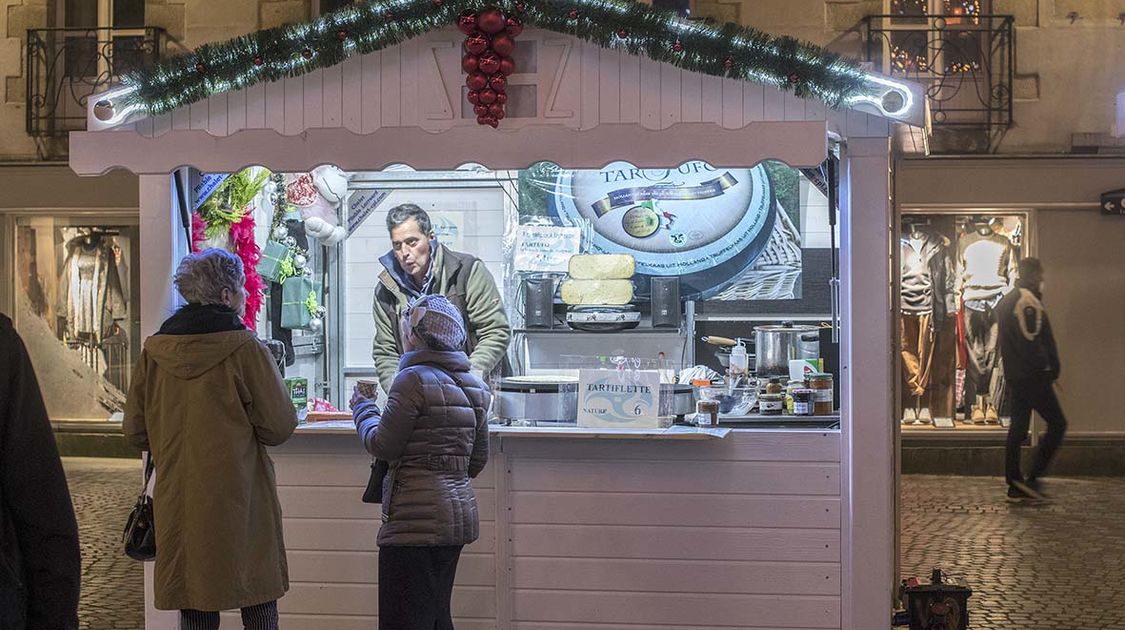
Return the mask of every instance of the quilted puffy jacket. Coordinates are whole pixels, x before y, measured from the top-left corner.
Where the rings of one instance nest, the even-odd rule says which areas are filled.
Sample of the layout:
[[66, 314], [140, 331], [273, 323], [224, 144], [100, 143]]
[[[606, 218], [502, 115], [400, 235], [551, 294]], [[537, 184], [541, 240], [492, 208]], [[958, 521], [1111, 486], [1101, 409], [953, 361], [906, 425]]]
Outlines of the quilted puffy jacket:
[[353, 414], [360, 437], [370, 454], [391, 464], [383, 489], [383, 524], [376, 539], [379, 546], [437, 546], [470, 544], [479, 537], [478, 510], [470, 479], [477, 476], [485, 466], [488, 456], [487, 412], [491, 396], [486, 384], [470, 373], [470, 362], [466, 353], [423, 350], [404, 354], [382, 414], [373, 401], [362, 401], [354, 407]]

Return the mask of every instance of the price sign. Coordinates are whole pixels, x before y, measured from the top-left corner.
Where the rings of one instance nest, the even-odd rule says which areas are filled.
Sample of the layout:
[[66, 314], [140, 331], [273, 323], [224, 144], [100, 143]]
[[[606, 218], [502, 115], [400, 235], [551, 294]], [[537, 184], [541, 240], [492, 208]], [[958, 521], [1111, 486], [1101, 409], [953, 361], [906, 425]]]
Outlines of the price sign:
[[579, 370], [579, 399], [577, 424], [583, 427], [654, 428], [659, 426], [658, 407], [660, 388], [659, 372], [655, 370], [611, 370]]
[[579, 227], [546, 226], [536, 225], [521, 225], [516, 228], [516, 239], [514, 265], [517, 271], [526, 272], [567, 272], [570, 258], [580, 252], [581, 234]]

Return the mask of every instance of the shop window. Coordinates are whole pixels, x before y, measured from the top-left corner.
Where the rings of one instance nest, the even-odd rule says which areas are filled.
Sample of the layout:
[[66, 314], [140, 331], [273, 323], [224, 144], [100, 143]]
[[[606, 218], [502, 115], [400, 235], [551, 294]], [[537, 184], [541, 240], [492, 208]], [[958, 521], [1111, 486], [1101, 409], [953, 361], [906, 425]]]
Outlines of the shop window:
[[79, 218], [53, 217], [18, 218], [15, 237], [16, 253], [15, 324], [28, 347], [51, 418], [56, 421], [103, 421], [118, 416], [123, 408], [133, 365], [140, 352], [138, 299], [139, 291], [138, 260], [139, 232], [135, 221], [91, 221]]
[[1001, 298], [1016, 286], [1018, 259], [1030, 254], [1027, 241], [1029, 218], [1025, 213], [974, 214], [962, 213], [910, 213], [903, 216], [900, 252], [901, 272], [900, 303], [903, 424], [909, 428], [1003, 429], [1007, 424], [1010, 406], [998, 348], [998, 324], [992, 311]]

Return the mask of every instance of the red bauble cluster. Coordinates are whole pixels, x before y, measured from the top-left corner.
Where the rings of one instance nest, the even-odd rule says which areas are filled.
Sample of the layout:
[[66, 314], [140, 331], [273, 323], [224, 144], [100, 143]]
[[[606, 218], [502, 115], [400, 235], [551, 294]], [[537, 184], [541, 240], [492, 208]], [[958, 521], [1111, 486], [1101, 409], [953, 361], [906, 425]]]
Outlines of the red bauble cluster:
[[520, 20], [512, 16], [507, 16], [497, 8], [488, 8], [481, 11], [465, 11], [458, 17], [458, 27], [466, 36], [464, 44], [465, 53], [462, 60], [462, 69], [466, 73], [467, 99], [474, 107], [478, 123], [496, 128], [505, 115], [507, 76], [514, 72], [515, 67], [511, 56], [515, 47], [515, 38], [524, 30]]

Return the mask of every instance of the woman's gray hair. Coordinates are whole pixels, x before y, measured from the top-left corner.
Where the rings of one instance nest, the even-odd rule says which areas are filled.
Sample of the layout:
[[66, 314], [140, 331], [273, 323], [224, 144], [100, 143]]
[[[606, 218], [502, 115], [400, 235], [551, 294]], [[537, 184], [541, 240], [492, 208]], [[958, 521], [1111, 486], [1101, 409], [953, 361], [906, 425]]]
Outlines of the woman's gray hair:
[[245, 274], [242, 260], [234, 254], [222, 249], [210, 248], [201, 252], [189, 254], [182, 259], [174, 275], [174, 285], [188, 303], [197, 304], [223, 304], [222, 291], [226, 289], [234, 292], [239, 290], [245, 283]]

